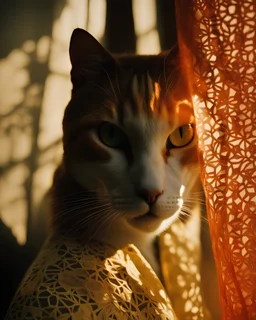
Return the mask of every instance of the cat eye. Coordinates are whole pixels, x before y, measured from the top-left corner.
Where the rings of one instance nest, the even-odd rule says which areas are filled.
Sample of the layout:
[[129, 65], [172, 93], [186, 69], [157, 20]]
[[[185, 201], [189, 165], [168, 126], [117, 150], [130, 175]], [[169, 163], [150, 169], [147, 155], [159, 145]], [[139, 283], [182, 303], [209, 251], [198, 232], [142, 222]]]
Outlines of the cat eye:
[[177, 129], [170, 134], [167, 140], [167, 149], [175, 148], [179, 148], [183, 147], [187, 145], [193, 140], [194, 134], [194, 129], [192, 125], [191, 124], [187, 124], [177, 128]]
[[121, 148], [127, 145], [127, 138], [125, 134], [120, 128], [115, 125], [108, 122], [104, 122], [99, 128], [99, 132], [98, 132], [101, 142], [105, 144], [107, 146], [113, 148]]

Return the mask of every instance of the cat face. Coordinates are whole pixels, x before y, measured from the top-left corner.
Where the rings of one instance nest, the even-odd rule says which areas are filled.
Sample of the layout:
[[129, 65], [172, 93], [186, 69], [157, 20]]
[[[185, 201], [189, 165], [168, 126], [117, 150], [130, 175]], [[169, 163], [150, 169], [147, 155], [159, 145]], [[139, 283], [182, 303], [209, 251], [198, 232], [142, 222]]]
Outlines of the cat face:
[[188, 99], [187, 89], [174, 58], [169, 55], [137, 57], [113, 57], [103, 49], [97, 41], [84, 31], [76, 30], [71, 38], [70, 55], [73, 68], [71, 74], [74, 87], [71, 100], [66, 110], [63, 123], [64, 133], [64, 158], [67, 169], [75, 180], [88, 192], [92, 193], [91, 207], [99, 213], [99, 221], [103, 216], [110, 223], [121, 220], [133, 228], [146, 232], [160, 232], [178, 217], [183, 201], [183, 196], [191, 190], [197, 177], [197, 166], [195, 125], [192, 107]]

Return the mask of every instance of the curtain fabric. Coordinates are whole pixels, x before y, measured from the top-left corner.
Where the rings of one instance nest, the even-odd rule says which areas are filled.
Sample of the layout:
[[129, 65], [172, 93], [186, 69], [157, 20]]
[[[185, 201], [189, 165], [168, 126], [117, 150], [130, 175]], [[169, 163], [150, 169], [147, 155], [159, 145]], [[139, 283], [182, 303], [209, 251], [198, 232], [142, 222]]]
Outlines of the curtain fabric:
[[217, 267], [221, 307], [223, 319], [256, 319], [256, 139], [256, 72], [255, 68], [256, 54], [256, 0], [176, 0], [176, 6], [178, 37], [182, 61], [193, 98], [197, 124], [197, 132], [199, 140], [199, 155], [201, 170], [201, 176], [206, 196], [207, 208], [213, 249]]

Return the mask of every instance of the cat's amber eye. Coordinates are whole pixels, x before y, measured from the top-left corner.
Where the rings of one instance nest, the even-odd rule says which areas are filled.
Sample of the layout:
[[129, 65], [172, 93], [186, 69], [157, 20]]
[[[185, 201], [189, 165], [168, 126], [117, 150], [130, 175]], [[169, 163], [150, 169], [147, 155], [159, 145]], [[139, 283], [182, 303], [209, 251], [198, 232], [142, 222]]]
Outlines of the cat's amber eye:
[[113, 148], [123, 148], [127, 143], [127, 138], [124, 132], [117, 126], [113, 124], [108, 122], [104, 122], [99, 128], [99, 132], [98, 132], [100, 140], [107, 146]]
[[175, 148], [180, 148], [185, 146], [192, 142], [194, 135], [194, 129], [192, 125], [191, 124], [187, 124], [177, 128], [177, 129], [170, 134], [167, 140], [167, 147], [168, 149]]

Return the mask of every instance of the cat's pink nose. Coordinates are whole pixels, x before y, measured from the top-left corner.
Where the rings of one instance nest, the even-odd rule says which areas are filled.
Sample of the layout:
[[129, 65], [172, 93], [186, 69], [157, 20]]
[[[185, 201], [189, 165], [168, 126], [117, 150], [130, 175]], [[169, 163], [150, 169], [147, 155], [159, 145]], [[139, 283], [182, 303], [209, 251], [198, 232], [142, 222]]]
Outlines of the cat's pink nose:
[[145, 201], [146, 202], [147, 202], [149, 206], [151, 206], [155, 203], [157, 199], [163, 192], [163, 190], [150, 190], [144, 189], [140, 191], [140, 195]]

